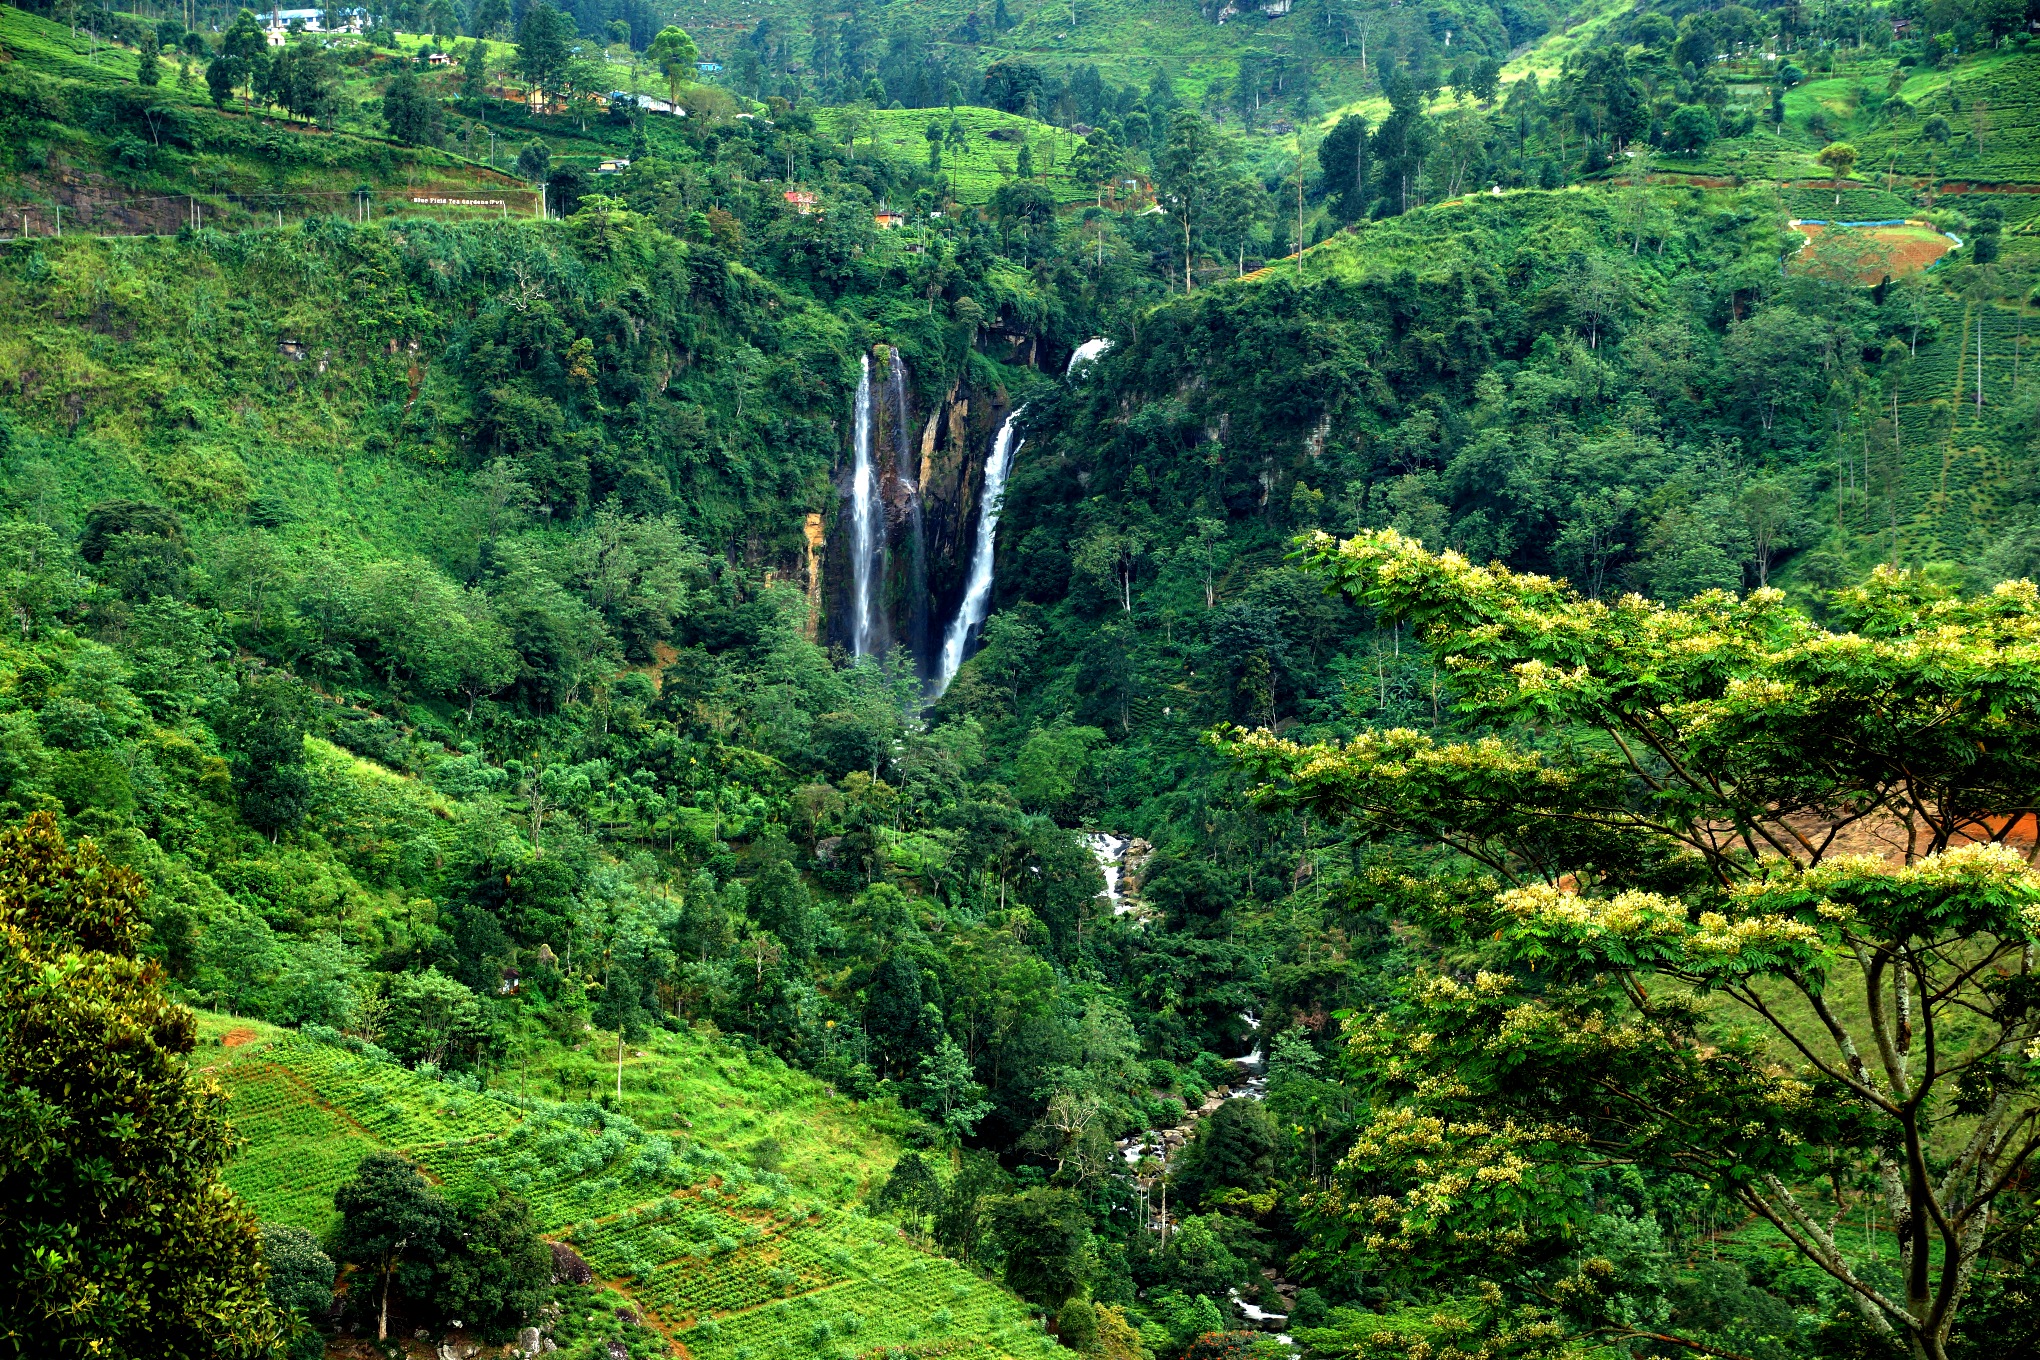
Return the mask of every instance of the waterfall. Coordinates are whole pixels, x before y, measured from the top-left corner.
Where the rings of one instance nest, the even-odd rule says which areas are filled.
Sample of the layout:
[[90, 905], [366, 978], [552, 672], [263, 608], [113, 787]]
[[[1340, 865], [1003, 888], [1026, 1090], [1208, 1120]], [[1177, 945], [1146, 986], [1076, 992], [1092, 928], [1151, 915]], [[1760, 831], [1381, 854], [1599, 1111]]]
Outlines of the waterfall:
[[1072, 376], [1080, 365], [1088, 365], [1103, 355], [1113, 344], [1112, 340], [1100, 337], [1085, 341], [1076, 348], [1066, 366], [1066, 378]]
[[1013, 458], [1019, 448], [1014, 438], [1015, 423], [1024, 410], [1023, 406], [1012, 411], [998, 429], [985, 468], [976, 538], [963, 601], [944, 638], [934, 692], [937, 698], [944, 692], [964, 660], [965, 648], [988, 616], [993, 580], [995, 538], [1003, 492]]
[[918, 668], [925, 675], [929, 657], [928, 640], [929, 624], [926, 551], [922, 500], [918, 484], [920, 468], [914, 454], [910, 432], [906, 371], [897, 346], [891, 349], [888, 390], [895, 445], [895, 475], [906, 504], [911, 547], [910, 568], [912, 574], [906, 598], [911, 602], [907, 621], [908, 644]]
[[862, 357], [862, 371], [856, 395], [854, 456], [852, 488], [851, 560], [853, 591], [853, 655], [859, 658], [872, 653], [875, 575], [881, 539], [876, 474], [872, 454], [872, 420], [871, 363], [868, 351]]

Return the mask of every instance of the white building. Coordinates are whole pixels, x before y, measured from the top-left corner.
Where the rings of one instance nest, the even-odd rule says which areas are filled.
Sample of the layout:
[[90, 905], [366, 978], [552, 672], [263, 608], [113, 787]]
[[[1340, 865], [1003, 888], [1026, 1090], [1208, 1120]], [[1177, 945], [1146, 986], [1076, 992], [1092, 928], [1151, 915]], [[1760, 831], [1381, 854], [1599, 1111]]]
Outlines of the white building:
[[265, 28], [274, 33], [288, 30], [293, 23], [300, 23], [304, 32], [361, 32], [368, 24], [368, 14], [364, 8], [325, 9], [313, 8], [275, 9], [257, 16]]

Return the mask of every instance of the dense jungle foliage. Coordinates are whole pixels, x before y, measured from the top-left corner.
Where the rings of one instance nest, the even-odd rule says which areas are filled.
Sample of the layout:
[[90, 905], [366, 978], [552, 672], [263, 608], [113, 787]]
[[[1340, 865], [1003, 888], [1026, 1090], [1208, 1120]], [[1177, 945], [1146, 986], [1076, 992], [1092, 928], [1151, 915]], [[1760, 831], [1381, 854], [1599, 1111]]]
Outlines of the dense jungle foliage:
[[[295, 1189], [332, 1210], [325, 1237], [251, 1216], [220, 1182], [232, 1140], [186, 1005], [435, 1090], [433, 1156], [517, 1121], [606, 1195], [682, 1163], [778, 1198], [789, 1149], [722, 1107], [808, 1088], [625, 1090], [625, 1065], [699, 1045], [859, 1102], [869, 1136], [831, 1146], [870, 1213], [1019, 1295], [1072, 1350], [1139, 1356], [2015, 1357], [2040, 1344], [2031, 1241], [2040, 923], [2032, 870], [2035, 514], [2033, 54], [2025, 9], [1988, 0], [1848, 6], [1133, 5], [567, 5], [436, 2], [369, 15], [360, 36], [266, 35], [251, 12], [0, 8], [0, 340], [0, 809], [2, 1217], [30, 1226], [0, 1330], [17, 1354], [317, 1354], [328, 1333], [510, 1337], [532, 1324], [579, 1353], [861, 1354], [842, 1316], [756, 1348], [720, 1294], [652, 1296], [655, 1271], [696, 1251], [652, 1224], [615, 1274], [637, 1311], [592, 1329], [581, 1249], [623, 1229], [537, 1200], [529, 1167], [426, 1164], [395, 1141]], [[847, 656], [837, 608], [861, 358], [898, 353], [915, 422], [972, 430], [935, 608], [956, 607], [996, 420], [1018, 434], [980, 645], [939, 695], [921, 658]], [[985, 1299], [961, 1283], [885, 1344], [934, 1353]], [[701, 1260], [811, 1229], [790, 1217], [706, 1227]], [[819, 1269], [788, 1245], [758, 1287], [798, 1301]], [[1139, 839], [1112, 896], [1088, 834]], [[76, 1231], [76, 1185], [104, 1201]]]

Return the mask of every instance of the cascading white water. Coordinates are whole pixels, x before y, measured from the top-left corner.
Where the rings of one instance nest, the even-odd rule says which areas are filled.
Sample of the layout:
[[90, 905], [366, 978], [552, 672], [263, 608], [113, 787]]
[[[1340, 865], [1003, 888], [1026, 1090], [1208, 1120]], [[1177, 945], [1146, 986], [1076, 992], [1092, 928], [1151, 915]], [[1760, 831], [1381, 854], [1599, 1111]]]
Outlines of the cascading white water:
[[872, 454], [872, 421], [871, 360], [868, 352], [862, 356], [862, 371], [856, 395], [852, 504], [851, 556], [853, 595], [852, 655], [862, 657], [871, 653], [874, 609], [875, 571], [879, 540], [877, 480]]
[[1018, 447], [1014, 437], [1015, 423], [1026, 407], [1022, 406], [1012, 411], [998, 429], [985, 469], [976, 540], [963, 600], [944, 637], [934, 691], [936, 698], [944, 692], [964, 660], [964, 651], [975, 631], [981, 627], [989, 612], [993, 579], [995, 538], [1005, 483]]
[[1066, 366], [1066, 378], [1074, 374], [1080, 364], [1088, 364], [1096, 360], [1112, 347], [1113, 341], [1108, 338], [1099, 337], [1085, 341], [1076, 348]]
[[1108, 901], [1114, 916], [1125, 915], [1131, 908], [1121, 890], [1125, 864], [1124, 855], [1130, 843], [1127, 839], [1103, 832], [1095, 832], [1083, 836], [1098, 864], [1105, 882], [1105, 891], [1100, 895]]

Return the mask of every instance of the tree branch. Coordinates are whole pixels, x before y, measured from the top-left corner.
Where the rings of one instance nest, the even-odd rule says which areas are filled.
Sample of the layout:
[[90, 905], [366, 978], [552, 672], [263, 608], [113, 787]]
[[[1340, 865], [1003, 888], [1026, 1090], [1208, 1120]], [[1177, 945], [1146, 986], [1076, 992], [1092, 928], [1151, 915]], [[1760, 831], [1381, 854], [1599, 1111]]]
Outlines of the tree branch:
[[1915, 1325], [1906, 1309], [1888, 1298], [1879, 1290], [1855, 1277], [1845, 1263], [1797, 1230], [1755, 1190], [1743, 1186], [1736, 1193], [1748, 1207], [1771, 1223], [1809, 1259], [1862, 1300], [1873, 1306], [1878, 1312], [1869, 1315], [1874, 1320], [1881, 1320], [1884, 1332], [1891, 1335], [1893, 1318], [1909, 1329]]

